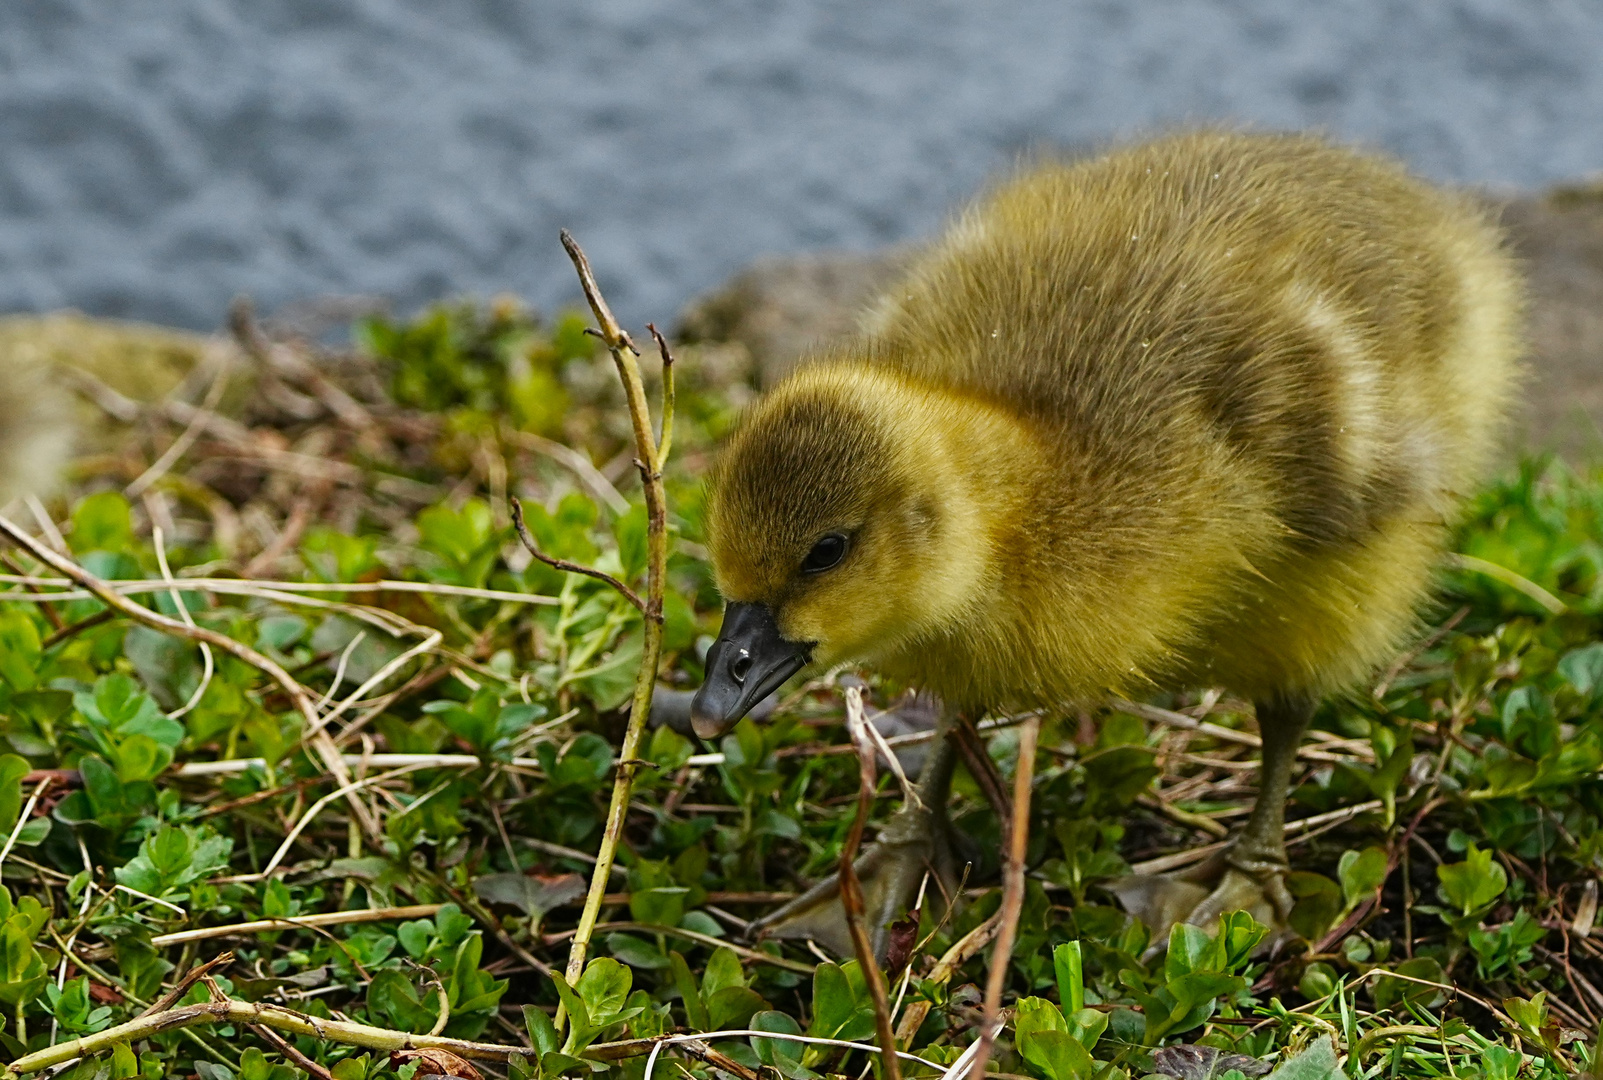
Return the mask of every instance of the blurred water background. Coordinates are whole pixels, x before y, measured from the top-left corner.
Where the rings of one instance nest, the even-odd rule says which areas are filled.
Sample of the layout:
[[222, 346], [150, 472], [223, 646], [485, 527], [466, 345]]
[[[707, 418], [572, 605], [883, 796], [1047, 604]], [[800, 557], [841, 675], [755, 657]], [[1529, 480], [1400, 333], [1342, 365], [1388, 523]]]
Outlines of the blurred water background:
[[1314, 127], [1392, 152], [1440, 181], [1524, 189], [1603, 172], [1603, 3], [1587, 0], [586, 0], [7, 0], [0, 4], [0, 312], [62, 308], [211, 329], [235, 293], [251, 293], [264, 308], [323, 293], [380, 294], [402, 311], [445, 294], [515, 292], [546, 308], [573, 299], [572, 273], [555, 238], [565, 225], [587, 246], [615, 306], [632, 321], [670, 320], [683, 301], [760, 255], [827, 248], [864, 249], [928, 234], [993, 171], [1038, 148], [1078, 149], [1175, 123], [1225, 119], [1270, 128]]

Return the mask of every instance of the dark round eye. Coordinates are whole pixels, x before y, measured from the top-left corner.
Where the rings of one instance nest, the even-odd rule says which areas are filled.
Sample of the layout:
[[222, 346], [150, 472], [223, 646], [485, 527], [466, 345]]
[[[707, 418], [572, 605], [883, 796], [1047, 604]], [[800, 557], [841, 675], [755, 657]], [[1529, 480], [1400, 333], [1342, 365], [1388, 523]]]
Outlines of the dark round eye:
[[847, 538], [841, 533], [831, 533], [818, 540], [803, 561], [801, 570], [805, 573], [818, 573], [829, 569], [837, 565], [845, 555], [847, 547]]

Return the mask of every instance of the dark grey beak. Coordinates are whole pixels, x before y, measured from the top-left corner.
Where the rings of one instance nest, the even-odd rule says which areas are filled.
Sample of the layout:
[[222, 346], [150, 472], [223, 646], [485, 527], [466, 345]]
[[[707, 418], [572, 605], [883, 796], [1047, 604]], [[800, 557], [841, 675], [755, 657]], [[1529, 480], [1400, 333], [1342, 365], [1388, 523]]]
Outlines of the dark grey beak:
[[722, 736], [755, 706], [808, 663], [812, 645], [783, 639], [772, 611], [765, 605], [753, 603], [732, 603], [727, 606], [720, 635], [706, 656], [706, 679], [691, 703], [691, 723], [697, 737], [710, 740]]

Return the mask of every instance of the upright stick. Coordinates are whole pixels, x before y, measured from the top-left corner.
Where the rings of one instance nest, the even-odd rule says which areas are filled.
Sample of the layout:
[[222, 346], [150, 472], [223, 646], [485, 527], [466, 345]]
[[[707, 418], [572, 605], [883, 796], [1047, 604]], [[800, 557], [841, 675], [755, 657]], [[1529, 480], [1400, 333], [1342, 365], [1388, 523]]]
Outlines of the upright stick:
[[[644, 384], [636, 359], [638, 352], [629, 336], [617, 322], [600, 291], [584, 252], [565, 229], [560, 238], [576, 269], [585, 295], [599, 326], [598, 336], [606, 344], [623, 382], [635, 438], [637, 467], [641, 475], [648, 518], [648, 555], [642, 654], [604, 831], [586, 900], [572, 942], [565, 976], [570, 985], [576, 983], [585, 966], [589, 946], [606, 891], [630, 801], [641, 741], [649, 715], [660, 653], [664, 588], [668, 545], [666, 498], [661, 476], [672, 426], [671, 355], [660, 335], [656, 335], [665, 370], [662, 446], [654, 438]], [[565, 1015], [559, 1011], [557, 1025], [565, 1023]]]
[[1020, 728], [1018, 755], [1014, 781], [1013, 812], [1008, 835], [1008, 848], [998, 933], [989, 968], [985, 995], [980, 1047], [968, 1074], [973, 1080], [983, 1080], [999, 1025], [1002, 998], [1023, 903], [1025, 884], [1025, 862], [1028, 844], [1030, 802], [1040, 718], [1032, 715]]
[[874, 1006], [877, 1036], [883, 1052], [881, 1056], [882, 1080], [901, 1080], [887, 987], [865, 925], [865, 902], [855, 865], [868, 815], [874, 798], [877, 778], [876, 757], [877, 749], [870, 734], [862, 703], [861, 689], [850, 685], [845, 692], [848, 729], [858, 754], [860, 769], [860, 784], [855, 815], [841, 855], [838, 873], [840, 898], [857, 958]]

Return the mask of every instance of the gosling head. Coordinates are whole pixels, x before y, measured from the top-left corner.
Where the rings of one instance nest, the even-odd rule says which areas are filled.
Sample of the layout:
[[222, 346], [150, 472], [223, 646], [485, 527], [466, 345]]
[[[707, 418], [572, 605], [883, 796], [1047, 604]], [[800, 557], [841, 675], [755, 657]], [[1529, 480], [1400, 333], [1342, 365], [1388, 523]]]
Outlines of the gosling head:
[[727, 603], [721, 634], [707, 655], [705, 683], [692, 702], [692, 727], [701, 738], [717, 738], [786, 680], [811, 664], [823, 668], [892, 651], [947, 617], [978, 552], [961, 552], [962, 496], [943, 468], [944, 452], [931, 444], [932, 404], [903, 383], [865, 368], [823, 366], [806, 369], [766, 397], [726, 446], [712, 479], [706, 518], [709, 547], [718, 583]]

